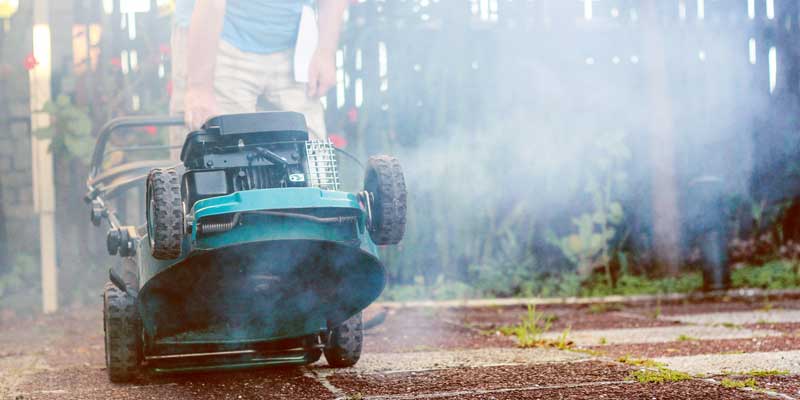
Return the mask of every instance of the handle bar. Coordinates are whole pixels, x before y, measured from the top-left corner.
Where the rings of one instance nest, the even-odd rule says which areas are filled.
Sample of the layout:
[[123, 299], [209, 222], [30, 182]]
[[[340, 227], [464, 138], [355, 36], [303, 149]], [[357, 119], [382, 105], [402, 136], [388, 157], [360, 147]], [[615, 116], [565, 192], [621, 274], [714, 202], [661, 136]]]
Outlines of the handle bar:
[[108, 140], [112, 133], [117, 130], [123, 128], [127, 128], [149, 126], [182, 126], [184, 122], [183, 116], [127, 116], [113, 119], [107, 122], [100, 130], [92, 157], [89, 179], [90, 181], [100, 172], [104, 160], [105, 150]]

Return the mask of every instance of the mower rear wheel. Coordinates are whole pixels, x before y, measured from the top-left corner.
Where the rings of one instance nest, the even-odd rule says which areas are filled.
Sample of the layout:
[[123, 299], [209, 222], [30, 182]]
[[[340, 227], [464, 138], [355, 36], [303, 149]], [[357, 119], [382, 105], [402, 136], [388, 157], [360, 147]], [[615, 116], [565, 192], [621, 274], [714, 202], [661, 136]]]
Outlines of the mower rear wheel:
[[164, 260], [171, 260], [180, 256], [184, 227], [183, 209], [182, 205], [179, 174], [174, 168], [158, 168], [150, 171], [147, 181], [147, 227], [152, 256], [157, 259]]
[[328, 343], [324, 349], [325, 358], [330, 366], [338, 368], [354, 366], [360, 358], [363, 342], [363, 335], [362, 314], [360, 312], [337, 326], [330, 328]]
[[103, 298], [104, 302], [103, 317], [104, 322], [106, 367], [110, 380], [116, 383], [133, 381], [137, 376], [142, 357], [141, 332], [141, 325], [135, 301], [132, 297], [121, 291], [109, 281], [105, 287]]
[[364, 190], [372, 196], [371, 207], [371, 222], [369, 228], [370, 236], [373, 242], [378, 245], [394, 245], [399, 243], [404, 236], [406, 221], [407, 195], [403, 172], [400, 163], [396, 158], [384, 155], [370, 157], [367, 163], [364, 185]]

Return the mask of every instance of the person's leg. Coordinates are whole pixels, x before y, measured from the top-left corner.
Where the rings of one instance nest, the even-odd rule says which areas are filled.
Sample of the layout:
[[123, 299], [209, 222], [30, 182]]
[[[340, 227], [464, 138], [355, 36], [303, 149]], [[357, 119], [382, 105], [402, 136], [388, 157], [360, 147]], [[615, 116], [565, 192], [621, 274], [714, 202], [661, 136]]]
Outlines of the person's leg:
[[221, 39], [215, 69], [215, 79], [214, 84], [218, 115], [255, 112], [257, 99], [263, 85], [263, 66], [259, 61], [258, 55], [245, 53]]
[[[172, 55], [171, 76], [172, 93], [170, 99], [169, 111], [170, 115], [175, 116], [182, 114], [184, 110], [184, 106], [186, 86], [186, 43], [188, 28], [173, 25], [171, 32], [171, 51]], [[170, 159], [178, 161], [181, 150], [178, 146], [182, 146], [188, 131], [183, 127], [170, 127], [168, 131], [170, 150]]]
[[264, 67], [267, 79], [264, 86], [263, 97], [278, 110], [298, 112], [304, 114], [308, 125], [310, 138], [325, 139], [327, 135], [324, 117], [324, 110], [319, 99], [308, 97], [306, 93], [306, 84], [296, 82], [293, 75], [292, 56], [292, 50], [267, 55]]

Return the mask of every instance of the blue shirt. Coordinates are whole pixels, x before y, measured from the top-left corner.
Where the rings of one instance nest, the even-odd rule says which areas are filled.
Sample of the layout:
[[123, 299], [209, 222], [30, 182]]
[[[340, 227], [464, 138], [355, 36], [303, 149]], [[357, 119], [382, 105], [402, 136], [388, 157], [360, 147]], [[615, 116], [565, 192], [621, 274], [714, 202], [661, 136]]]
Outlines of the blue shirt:
[[188, 27], [191, 21], [191, 18], [194, 6], [195, 0], [175, 0], [175, 6], [174, 17], [173, 22], [178, 26], [184, 28]]
[[[222, 34], [221, 38], [244, 52], [267, 54], [282, 51], [294, 47], [297, 37], [299, 23], [303, 5], [310, 4], [313, 0], [227, 0]], [[176, 0], [175, 17], [175, 24], [185, 27], [189, 25], [195, 0]]]

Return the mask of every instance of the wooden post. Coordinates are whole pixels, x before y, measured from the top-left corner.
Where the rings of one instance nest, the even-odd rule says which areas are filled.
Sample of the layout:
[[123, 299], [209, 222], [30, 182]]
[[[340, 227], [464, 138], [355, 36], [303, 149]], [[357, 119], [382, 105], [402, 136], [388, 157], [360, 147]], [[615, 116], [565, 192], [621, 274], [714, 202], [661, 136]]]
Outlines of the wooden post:
[[[43, 311], [49, 314], [58, 310], [57, 277], [55, 237], [55, 195], [53, 173], [53, 158], [49, 151], [50, 140], [39, 139], [32, 135], [31, 141], [32, 157], [34, 210], [39, 215], [41, 278]], [[49, 0], [33, 0], [33, 54], [38, 63], [29, 72], [31, 122], [32, 132], [50, 125], [49, 115], [39, 112], [51, 97], [51, 36], [49, 24]]]

